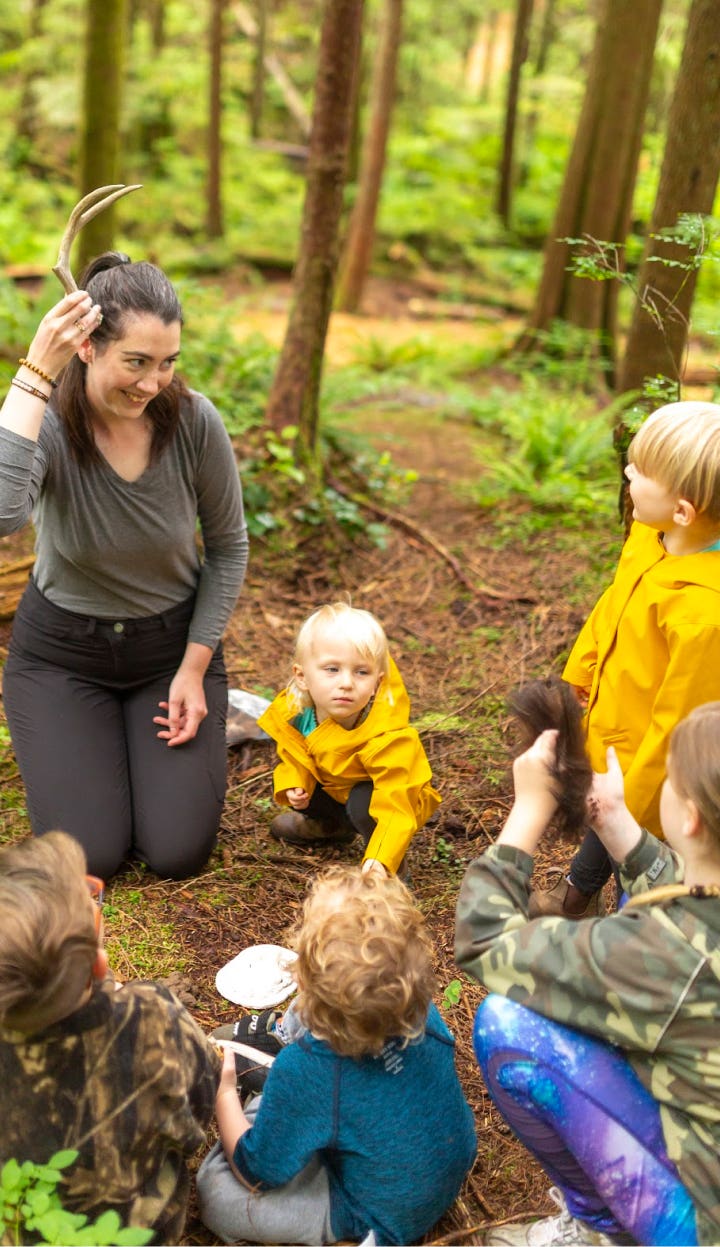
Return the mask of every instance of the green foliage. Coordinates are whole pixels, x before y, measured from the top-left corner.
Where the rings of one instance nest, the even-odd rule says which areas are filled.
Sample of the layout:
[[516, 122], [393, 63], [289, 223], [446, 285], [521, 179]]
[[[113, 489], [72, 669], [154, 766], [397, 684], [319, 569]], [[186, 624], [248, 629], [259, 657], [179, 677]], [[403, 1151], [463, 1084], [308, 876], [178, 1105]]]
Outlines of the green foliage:
[[[720, 221], [706, 215], [681, 213], [675, 225], [651, 234], [651, 238], [679, 248], [681, 254], [649, 254], [647, 264], [676, 269], [687, 275], [680, 282], [673, 300], [669, 302], [665, 296], [657, 297], [657, 292], [650, 283], [640, 290], [635, 270], [625, 264], [625, 250], [622, 246], [586, 235], [581, 238], [566, 238], [562, 240], [574, 248], [568, 270], [576, 276], [595, 281], [614, 280], [637, 300], [661, 333], [665, 333], [667, 323], [681, 315], [676, 305], [680, 292], [692, 273], [709, 275], [720, 257], [718, 250], [720, 239]], [[706, 290], [714, 287], [708, 275], [705, 285]], [[676, 397], [680, 396], [679, 384], [676, 389]], [[715, 289], [720, 293], [720, 283]]]
[[555, 320], [547, 328], [534, 331], [533, 338], [535, 349], [528, 354], [516, 353], [506, 363], [511, 371], [522, 374], [529, 373], [568, 394], [581, 390], [589, 393], [598, 388], [608, 365], [604, 355], [598, 352], [598, 345], [603, 346], [602, 336], [596, 331], [590, 331], [574, 326], [569, 321]]
[[108, 1210], [90, 1224], [86, 1215], [71, 1213], [64, 1208], [58, 1190], [64, 1179], [63, 1172], [77, 1160], [79, 1153], [71, 1148], [54, 1154], [46, 1164], [36, 1164], [31, 1161], [8, 1160], [0, 1171], [0, 1237], [4, 1243], [19, 1245], [30, 1241], [41, 1244], [90, 1245], [97, 1247], [141, 1247], [153, 1238], [155, 1232], [149, 1227], [123, 1227], [117, 1211]]
[[534, 510], [525, 518], [532, 528], [546, 527], [549, 522], [566, 526], [580, 526], [588, 515], [612, 515], [617, 484], [617, 471], [610, 432], [610, 412], [595, 413], [587, 401], [541, 387], [533, 377], [527, 377], [522, 388], [514, 393], [497, 389], [488, 394], [483, 418], [477, 413], [479, 423], [500, 436], [495, 451], [488, 444], [488, 458], [474, 495], [480, 506], [493, 507], [510, 500], [526, 500]]
[[458, 979], [453, 979], [448, 983], [443, 992], [442, 1005], [444, 1009], [450, 1009], [458, 1004], [462, 995], [462, 982]]

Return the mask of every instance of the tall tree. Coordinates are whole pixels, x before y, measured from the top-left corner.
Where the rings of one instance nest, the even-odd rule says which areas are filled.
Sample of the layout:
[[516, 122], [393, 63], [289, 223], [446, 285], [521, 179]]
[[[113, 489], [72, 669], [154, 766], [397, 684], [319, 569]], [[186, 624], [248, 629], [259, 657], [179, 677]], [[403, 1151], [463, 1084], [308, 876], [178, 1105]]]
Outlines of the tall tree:
[[385, 0], [378, 52], [375, 60], [371, 89], [370, 115], [362, 155], [357, 197], [351, 215], [339, 279], [338, 307], [346, 311], [356, 311], [360, 304], [371, 261], [375, 232], [375, 226], [395, 94], [397, 66], [401, 37], [403, 0]]
[[656, 237], [660, 230], [675, 226], [680, 213], [711, 215], [720, 174], [720, 17], [717, 0], [693, 0], [689, 14], [684, 48], [669, 113], [666, 143], [656, 199], [638, 280], [639, 297], [636, 302], [619, 376], [619, 389], [641, 388], [645, 378], [661, 375], [679, 382], [686, 348], [690, 314], [698, 272], [675, 266], [688, 261], [688, 249]]
[[534, 330], [544, 329], [556, 318], [588, 330], [597, 331], [606, 353], [612, 355], [616, 331], [617, 282], [589, 282], [569, 273], [570, 247], [564, 238], [586, 236], [623, 245], [628, 231], [656, 38], [662, 0], [602, 0], [582, 108], [555, 218], [546, 248], [542, 277], [523, 346], [534, 341]]
[[499, 173], [496, 209], [504, 225], [509, 228], [510, 222], [514, 159], [515, 137], [522, 65], [527, 58], [529, 41], [529, 31], [533, 7], [533, 0], [517, 0], [512, 56], [508, 79], [503, 140]]
[[[125, 0], [87, 0], [86, 10], [87, 16], [80, 171], [80, 188], [82, 195], [97, 187], [123, 181], [119, 173], [120, 130], [126, 24]], [[79, 241], [78, 268], [82, 268], [89, 259], [112, 247], [115, 229], [115, 213], [112, 207], [91, 220], [81, 233]]]
[[209, 238], [223, 237], [222, 184], [222, 143], [221, 136], [222, 114], [222, 81], [224, 17], [226, 0], [211, 0], [209, 31], [209, 58], [210, 62], [209, 85], [207, 198], [206, 207], [206, 227]]
[[22, 85], [16, 123], [16, 137], [20, 142], [21, 148], [26, 149], [27, 156], [31, 156], [38, 134], [39, 122], [36, 93], [38, 82], [44, 71], [45, 57], [39, 55], [40, 44], [43, 26], [43, 13], [47, 0], [32, 0], [28, 17], [26, 47], [28, 54], [24, 62], [22, 72]]
[[265, 63], [268, 27], [268, 0], [256, 0], [255, 13], [256, 11], [257, 29], [253, 60], [253, 75], [250, 112], [250, 133], [252, 138], [256, 139], [260, 137], [264, 107], [265, 79], [266, 68]]
[[325, 341], [331, 309], [338, 258], [338, 240], [348, 148], [351, 132], [355, 77], [360, 46], [363, 0], [325, 0], [321, 32], [300, 241], [294, 276], [293, 300], [282, 350], [268, 400], [267, 421], [277, 429], [296, 425], [301, 450], [312, 456], [317, 441], [319, 397]]

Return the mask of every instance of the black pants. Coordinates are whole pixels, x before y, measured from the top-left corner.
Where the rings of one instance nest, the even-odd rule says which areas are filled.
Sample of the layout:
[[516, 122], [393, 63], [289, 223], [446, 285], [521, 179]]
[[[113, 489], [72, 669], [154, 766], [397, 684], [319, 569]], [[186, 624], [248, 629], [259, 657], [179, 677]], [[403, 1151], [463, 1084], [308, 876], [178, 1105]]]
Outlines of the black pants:
[[158, 738], [153, 718], [184, 655], [193, 599], [153, 617], [105, 622], [64, 610], [51, 603], [30, 582], [18, 608], [3, 679], [3, 697], [13, 745], [25, 787], [32, 830], [37, 835], [56, 828], [69, 832], [85, 847], [89, 871], [109, 879], [131, 850], [160, 876], [181, 878], [197, 872], [205, 863], [215, 843], [225, 796], [227, 755], [225, 739], [227, 681], [221, 647], [215, 652], [203, 682], [209, 711], [194, 739], [174, 749]]
[[572, 860], [568, 874], [571, 882], [583, 894], [589, 896], [594, 894], [604, 887], [613, 872], [613, 864], [601, 841], [593, 830], [588, 828], [577, 852]]
[[341, 828], [349, 828], [362, 837], [364, 848], [368, 844], [376, 825], [376, 820], [368, 813], [373, 791], [372, 781], [361, 781], [352, 787], [346, 805], [333, 799], [320, 784], [316, 785], [307, 808], [302, 812], [309, 817]]

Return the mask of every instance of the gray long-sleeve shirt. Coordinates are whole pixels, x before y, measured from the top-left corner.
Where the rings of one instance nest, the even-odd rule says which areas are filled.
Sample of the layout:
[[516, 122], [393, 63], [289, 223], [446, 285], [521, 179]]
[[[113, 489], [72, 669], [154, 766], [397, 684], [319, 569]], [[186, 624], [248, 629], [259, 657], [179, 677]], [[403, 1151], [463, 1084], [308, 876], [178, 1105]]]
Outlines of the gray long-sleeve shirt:
[[[230, 440], [217, 410], [204, 396], [193, 392], [182, 404], [178, 428], [170, 444], [136, 481], [127, 482], [104, 460], [81, 469], [71, 452], [61, 422], [51, 407], [46, 412], [37, 443], [0, 427], [0, 534], [18, 531], [32, 517], [36, 532], [34, 580], [39, 590], [57, 606], [78, 613], [105, 619], [143, 617], [161, 612], [198, 593], [187, 640], [216, 647], [242, 586], [249, 548], [240, 483]], [[202, 536], [202, 551], [197, 540], [198, 519]]]

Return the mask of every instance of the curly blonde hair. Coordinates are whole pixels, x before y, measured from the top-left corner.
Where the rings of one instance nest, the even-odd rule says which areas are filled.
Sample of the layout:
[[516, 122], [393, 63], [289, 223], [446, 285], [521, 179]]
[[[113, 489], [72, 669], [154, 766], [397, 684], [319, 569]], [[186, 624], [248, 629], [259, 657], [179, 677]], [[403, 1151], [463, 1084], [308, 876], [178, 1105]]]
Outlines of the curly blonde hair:
[[290, 940], [299, 955], [293, 969], [298, 985], [297, 1007], [300, 1018], [316, 1037], [325, 1040], [338, 1054], [354, 1057], [379, 1054], [388, 1040], [396, 1037], [406, 1044], [423, 1035], [429, 1004], [437, 984], [432, 966], [432, 950], [422, 914], [405, 885], [395, 876], [383, 877], [373, 872], [363, 874], [359, 867], [333, 866], [316, 879]]
[[9, 845], [0, 852], [0, 1024], [28, 1034], [37, 1033], [75, 1010], [89, 982], [98, 947], [94, 913], [87, 886], [85, 854], [77, 841], [65, 833], [57, 831]]

